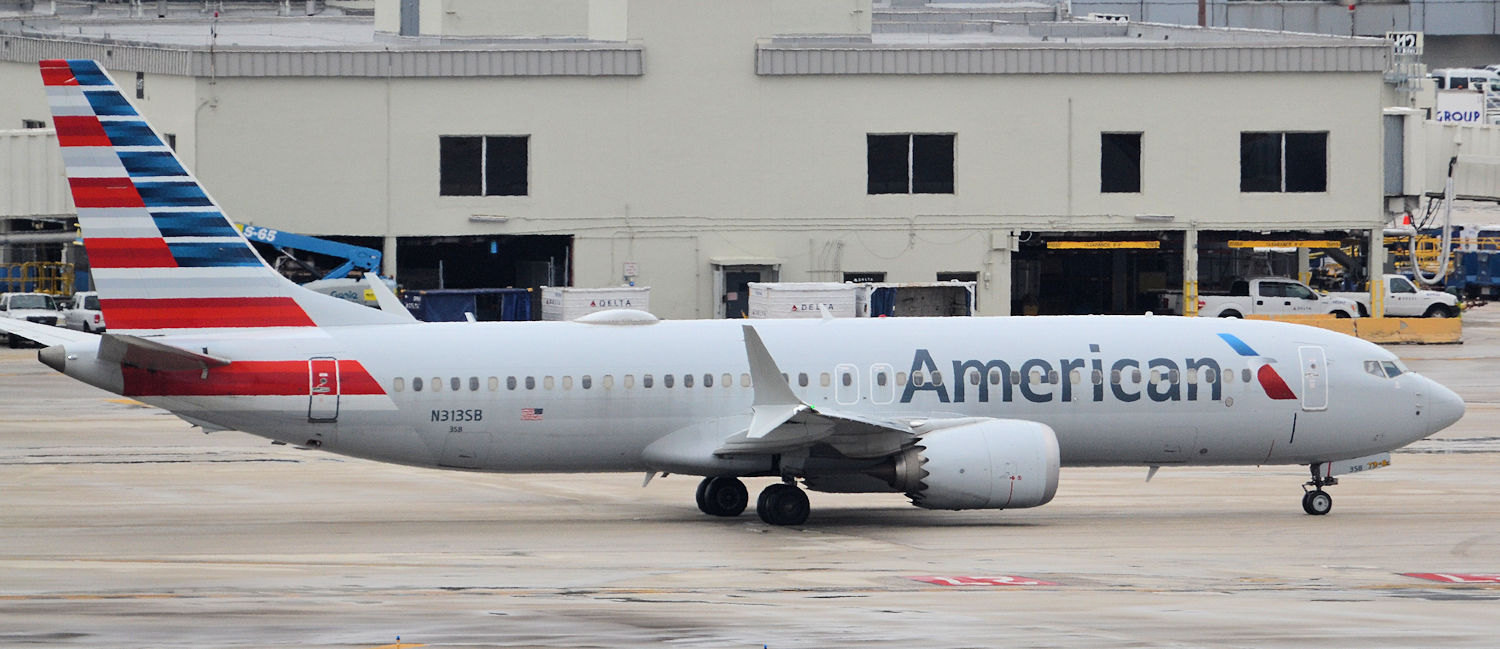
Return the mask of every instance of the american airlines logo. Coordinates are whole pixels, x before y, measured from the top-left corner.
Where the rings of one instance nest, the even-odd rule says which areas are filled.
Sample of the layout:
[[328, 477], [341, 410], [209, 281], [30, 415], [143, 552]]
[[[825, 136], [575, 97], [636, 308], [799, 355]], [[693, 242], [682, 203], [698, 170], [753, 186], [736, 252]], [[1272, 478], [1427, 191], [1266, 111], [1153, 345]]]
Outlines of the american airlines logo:
[[[1123, 402], [1137, 402], [1144, 396], [1154, 402], [1221, 400], [1222, 381], [1216, 380], [1202, 386], [1195, 382], [1160, 381], [1144, 383], [1111, 380], [1113, 373], [1161, 371], [1164, 375], [1183, 370], [1220, 373], [1220, 365], [1213, 358], [1186, 358], [1179, 361], [1166, 358], [1155, 358], [1145, 361], [1126, 358], [1108, 362], [1101, 357], [1050, 360], [1034, 358], [1013, 363], [997, 359], [964, 359], [951, 361], [952, 385], [916, 380], [917, 375], [930, 377], [941, 370], [928, 349], [916, 349], [910, 370], [913, 380], [907, 382], [900, 401], [909, 404], [918, 393], [931, 392], [940, 403], [988, 402], [994, 400], [1012, 402], [1017, 394], [1033, 403], [1087, 401], [1102, 402], [1107, 394], [1115, 400]], [[1100, 380], [1077, 386], [1070, 380], [1072, 371], [1086, 369], [1099, 376]], [[1049, 378], [1056, 370], [1059, 381], [1038, 383], [1027, 380], [1035, 372]], [[971, 369], [981, 377], [977, 384], [971, 384], [967, 377]], [[998, 371], [1001, 381], [992, 386], [989, 379], [991, 371]], [[1024, 378], [1016, 384], [1010, 380], [1013, 369]], [[1090, 345], [1091, 351], [1097, 354], [1098, 345]]]
[[[998, 401], [1012, 403], [1017, 392], [1026, 400], [1034, 403], [1087, 401], [1102, 402], [1107, 394], [1118, 402], [1136, 402], [1145, 397], [1154, 402], [1221, 400], [1224, 379], [1220, 364], [1213, 358], [1184, 358], [1179, 360], [1161, 357], [1144, 360], [1125, 358], [1109, 361], [1102, 357], [1100, 344], [1089, 344], [1089, 358], [1058, 359], [1055, 364], [1048, 359], [1032, 358], [1013, 364], [1003, 360], [964, 359], [951, 361], [953, 382], [950, 390], [948, 384], [917, 380], [918, 376], [932, 377], [939, 372], [939, 364], [927, 349], [916, 349], [910, 369], [912, 379], [906, 383], [900, 402], [909, 404], [919, 392], [931, 392], [940, 403], [990, 402], [992, 389], [999, 391]], [[1271, 364], [1266, 362], [1254, 374], [1268, 397], [1274, 400], [1295, 400], [1297, 396]], [[1121, 379], [1126, 376], [1155, 372], [1168, 377], [1182, 371], [1203, 373], [1210, 377], [1202, 387], [1197, 381]], [[1247, 343], [1230, 334], [1218, 334], [1241, 357], [1254, 358], [1260, 357]], [[1071, 373], [1088, 369], [1091, 380], [1075, 389]], [[969, 381], [970, 370], [977, 372], [980, 380], [973, 383]], [[1039, 373], [1044, 379], [1039, 383], [1030, 382], [1030, 376]], [[994, 385], [990, 382], [991, 372], [998, 372], [1000, 380]], [[1011, 381], [1013, 369], [1023, 378], [1019, 381]], [[1057, 381], [1050, 380], [1056, 370]]]

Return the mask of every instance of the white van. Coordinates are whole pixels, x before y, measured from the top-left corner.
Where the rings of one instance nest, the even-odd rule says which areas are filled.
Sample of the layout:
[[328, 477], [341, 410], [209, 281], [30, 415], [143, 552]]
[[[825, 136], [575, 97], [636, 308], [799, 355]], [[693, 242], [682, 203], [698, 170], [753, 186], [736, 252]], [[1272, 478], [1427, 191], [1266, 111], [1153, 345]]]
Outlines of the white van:
[[[1500, 89], [1500, 72], [1484, 69], [1462, 68], [1434, 69], [1428, 76], [1434, 80], [1438, 89], [1447, 89], [1451, 90], [1464, 89], [1482, 90], [1486, 88]], [[1480, 88], [1480, 84], [1484, 84], [1484, 88]]]

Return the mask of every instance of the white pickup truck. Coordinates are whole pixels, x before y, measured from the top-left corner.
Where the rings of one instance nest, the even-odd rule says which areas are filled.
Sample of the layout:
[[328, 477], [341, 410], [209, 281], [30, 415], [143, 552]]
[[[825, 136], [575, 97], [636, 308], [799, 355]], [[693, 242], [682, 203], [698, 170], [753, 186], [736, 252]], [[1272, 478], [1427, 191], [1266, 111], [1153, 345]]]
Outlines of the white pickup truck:
[[[60, 317], [55, 300], [52, 295], [40, 293], [0, 293], [0, 316], [55, 326], [57, 325]], [[16, 335], [7, 335], [8, 345], [12, 348], [20, 347], [27, 340]]]
[[[1457, 297], [1444, 292], [1418, 289], [1407, 277], [1397, 274], [1386, 274], [1383, 279], [1386, 290], [1384, 298], [1384, 314], [1390, 317], [1429, 317], [1440, 318], [1457, 317], [1461, 314]], [[1365, 292], [1334, 292], [1327, 295], [1354, 300], [1358, 303], [1361, 317], [1370, 315], [1369, 302], [1370, 295]]]
[[1351, 318], [1360, 316], [1359, 306], [1355, 301], [1346, 298], [1321, 296], [1305, 285], [1294, 280], [1268, 277], [1234, 281], [1228, 295], [1200, 295], [1198, 302], [1198, 316], [1203, 317], [1244, 317], [1250, 315], [1294, 315], [1331, 314], [1341, 318]]
[[77, 293], [64, 305], [63, 316], [63, 324], [66, 328], [79, 330], [91, 333], [101, 333], [105, 331], [106, 326], [101, 309], [97, 292], [90, 291]]

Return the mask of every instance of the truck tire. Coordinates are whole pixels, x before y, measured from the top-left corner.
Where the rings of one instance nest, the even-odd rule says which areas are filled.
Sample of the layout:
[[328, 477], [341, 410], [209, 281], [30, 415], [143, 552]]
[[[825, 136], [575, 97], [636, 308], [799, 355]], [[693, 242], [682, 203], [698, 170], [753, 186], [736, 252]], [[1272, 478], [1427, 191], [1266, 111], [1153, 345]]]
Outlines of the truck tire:
[[1447, 306], [1435, 304], [1429, 307], [1423, 316], [1429, 318], [1447, 318], [1452, 317], [1452, 313]]
[[1336, 318], [1343, 319], [1347, 319], [1352, 317], [1349, 312], [1342, 310], [1338, 310], [1331, 312]]
[[1242, 315], [1237, 311], [1231, 309], [1220, 313], [1218, 317], [1225, 318], [1242, 318]]

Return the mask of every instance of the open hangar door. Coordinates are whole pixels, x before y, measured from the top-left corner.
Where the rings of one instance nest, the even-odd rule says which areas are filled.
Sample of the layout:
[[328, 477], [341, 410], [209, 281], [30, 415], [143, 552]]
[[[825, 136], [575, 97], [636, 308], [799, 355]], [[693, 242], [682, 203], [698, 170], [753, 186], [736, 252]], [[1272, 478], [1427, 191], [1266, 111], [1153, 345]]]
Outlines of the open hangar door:
[[1147, 232], [1022, 232], [1012, 259], [1012, 314], [1021, 315], [1136, 314], [1161, 310], [1162, 293], [1182, 288], [1183, 233], [1179, 231]]
[[1227, 292], [1235, 280], [1259, 277], [1283, 277], [1301, 281], [1316, 289], [1331, 291], [1365, 291], [1368, 259], [1368, 237], [1364, 232], [1338, 231], [1212, 231], [1199, 233], [1198, 260], [1199, 293]]
[[573, 237], [566, 235], [497, 236], [401, 237], [397, 244], [398, 279], [404, 289], [533, 288], [544, 286], [571, 286]]

